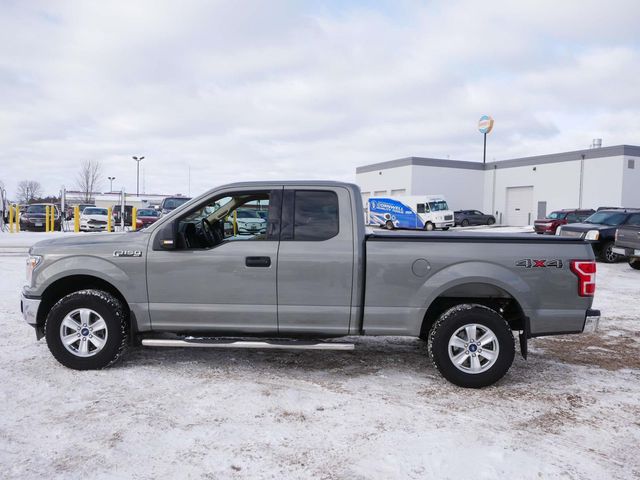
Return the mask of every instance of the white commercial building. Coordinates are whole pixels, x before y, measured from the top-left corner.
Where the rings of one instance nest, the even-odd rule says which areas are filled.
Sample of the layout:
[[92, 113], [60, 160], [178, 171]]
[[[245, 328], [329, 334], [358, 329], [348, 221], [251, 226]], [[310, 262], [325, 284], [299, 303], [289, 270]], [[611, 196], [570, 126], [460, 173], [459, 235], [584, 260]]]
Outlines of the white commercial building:
[[526, 225], [554, 210], [565, 208], [640, 207], [640, 146], [620, 145], [485, 163], [413, 157], [394, 160], [358, 167], [356, 171], [356, 183], [360, 186], [364, 200], [374, 196], [387, 196], [444, 194], [452, 210], [477, 209], [495, 215], [498, 222], [507, 225]]

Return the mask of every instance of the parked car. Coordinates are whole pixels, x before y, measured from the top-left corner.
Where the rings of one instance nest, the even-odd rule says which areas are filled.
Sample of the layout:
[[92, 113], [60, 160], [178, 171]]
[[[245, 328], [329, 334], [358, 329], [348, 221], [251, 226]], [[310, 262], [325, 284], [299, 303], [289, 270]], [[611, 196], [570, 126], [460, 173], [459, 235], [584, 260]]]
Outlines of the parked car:
[[537, 234], [551, 234], [555, 235], [557, 228], [562, 225], [583, 222], [586, 218], [596, 212], [592, 209], [564, 209], [551, 212], [543, 219], [534, 220], [534, 229]]
[[240, 208], [236, 210], [236, 217], [230, 216], [228, 220], [232, 223], [235, 217], [237, 224], [237, 232], [240, 234], [250, 234], [265, 233], [266, 229], [267, 221], [260, 216], [258, 214], [256, 210], [248, 208]]
[[36, 231], [39, 230], [45, 231], [46, 229], [45, 221], [46, 217], [46, 207], [54, 207], [54, 230], [60, 230], [61, 220], [60, 212], [54, 204], [34, 204], [26, 206], [25, 212], [20, 215], [20, 228], [25, 231], [32, 230]]
[[[132, 226], [132, 215], [133, 205], [125, 205], [124, 222], [124, 226]], [[121, 224], [121, 212], [122, 206], [119, 204], [112, 207], [112, 211], [115, 224], [119, 227]]]
[[564, 237], [578, 238], [590, 241], [592, 245], [595, 255], [602, 261], [606, 263], [614, 263], [623, 258], [617, 253], [613, 251], [615, 240], [615, 233], [618, 228], [628, 223], [631, 217], [635, 214], [640, 213], [639, 209], [604, 209], [596, 212], [587, 218], [581, 223], [569, 224], [558, 227], [557, 234]]
[[103, 231], [107, 229], [108, 223], [108, 208], [92, 207], [86, 207], [82, 212], [80, 218], [80, 231]]
[[464, 227], [472, 225], [491, 225], [495, 224], [496, 218], [492, 215], [485, 214], [477, 210], [460, 210], [454, 212], [454, 217], [455, 225]]
[[617, 229], [615, 236], [615, 244], [613, 250], [615, 254], [628, 258], [629, 265], [636, 270], [640, 270], [640, 212], [631, 215], [626, 224]]
[[[356, 185], [320, 181], [236, 183], [207, 191], [190, 206], [165, 217], [134, 235], [119, 232], [101, 240], [70, 237], [36, 243], [29, 252], [26, 283], [21, 300], [22, 317], [35, 328], [37, 339], [44, 337], [52, 354], [63, 365], [77, 370], [101, 369], [118, 360], [129, 341], [148, 347], [181, 347], [350, 350], [357, 347], [347, 339], [336, 342], [335, 337], [359, 335], [412, 336], [426, 339], [430, 359], [445, 378], [460, 386], [477, 388], [493, 384], [507, 373], [515, 356], [514, 331], [520, 332], [520, 351], [526, 358], [528, 337], [596, 331], [600, 312], [591, 308], [595, 291], [595, 263], [592, 248], [581, 239], [515, 234], [366, 231], [360, 191]], [[248, 241], [224, 235], [224, 221], [235, 211], [258, 199], [278, 206], [270, 212], [267, 232]]]
[[161, 215], [165, 215], [169, 213], [178, 207], [192, 199], [189, 197], [175, 196], [173, 197], [167, 197], [163, 199], [159, 208]]
[[160, 215], [158, 211], [152, 208], [141, 209], [137, 210], [136, 227], [138, 229], [144, 228], [149, 225], [152, 224], [158, 220]]

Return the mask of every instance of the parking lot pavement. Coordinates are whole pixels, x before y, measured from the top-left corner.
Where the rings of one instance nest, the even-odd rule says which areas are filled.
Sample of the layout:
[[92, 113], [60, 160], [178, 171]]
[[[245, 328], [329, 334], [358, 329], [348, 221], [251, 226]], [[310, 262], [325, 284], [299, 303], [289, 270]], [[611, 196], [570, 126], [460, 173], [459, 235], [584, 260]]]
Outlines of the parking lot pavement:
[[554, 478], [627, 479], [640, 477], [640, 355], [640, 274], [625, 264], [600, 265], [595, 306], [604, 312], [599, 335], [533, 339], [528, 362], [518, 357], [508, 375], [499, 384], [479, 391], [463, 390], [445, 382], [430, 364], [422, 341], [406, 338], [357, 338], [355, 352], [299, 352], [131, 349], [117, 366], [98, 372], [71, 371], [60, 366], [20, 317], [18, 296], [24, 275], [24, 255], [15, 253], [0, 256], [0, 421], [0, 478], [384, 478], [466, 478], [472, 470], [474, 478]]

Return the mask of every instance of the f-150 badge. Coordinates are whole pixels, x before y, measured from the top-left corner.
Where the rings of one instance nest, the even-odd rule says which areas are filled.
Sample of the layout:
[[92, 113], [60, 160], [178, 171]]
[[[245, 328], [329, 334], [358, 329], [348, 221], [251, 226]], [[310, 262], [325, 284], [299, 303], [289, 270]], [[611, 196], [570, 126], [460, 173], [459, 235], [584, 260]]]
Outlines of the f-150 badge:
[[141, 257], [142, 255], [142, 251], [138, 250], [116, 250], [112, 253], [114, 257]]
[[558, 259], [523, 259], [516, 261], [516, 267], [533, 268], [542, 268], [549, 267], [562, 268], [563, 264], [562, 260]]

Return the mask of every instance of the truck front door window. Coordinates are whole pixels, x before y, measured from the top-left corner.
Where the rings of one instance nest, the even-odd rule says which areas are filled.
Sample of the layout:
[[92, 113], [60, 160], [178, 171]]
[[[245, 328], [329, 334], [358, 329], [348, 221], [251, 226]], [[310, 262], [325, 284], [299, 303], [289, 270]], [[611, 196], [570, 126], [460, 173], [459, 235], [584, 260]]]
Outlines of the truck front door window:
[[200, 248], [212, 248], [229, 241], [244, 240], [263, 240], [272, 239], [275, 234], [269, 212], [271, 194], [267, 192], [244, 192], [215, 198], [184, 216], [178, 223], [178, 234], [184, 247], [189, 249]]

